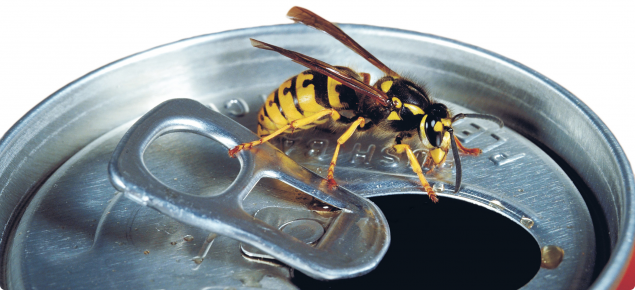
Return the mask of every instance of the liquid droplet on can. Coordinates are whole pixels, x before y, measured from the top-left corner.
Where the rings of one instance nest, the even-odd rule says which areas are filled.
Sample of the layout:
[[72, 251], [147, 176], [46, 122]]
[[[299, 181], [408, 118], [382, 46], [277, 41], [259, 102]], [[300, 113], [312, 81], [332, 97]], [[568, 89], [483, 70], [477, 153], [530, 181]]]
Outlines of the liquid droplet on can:
[[496, 200], [493, 200], [489, 202], [489, 206], [496, 209], [501, 210], [505, 210], [505, 208], [500, 201]]
[[553, 269], [557, 268], [562, 261], [564, 256], [564, 250], [557, 246], [553, 245], [549, 245], [541, 248], [541, 267], [548, 269]]
[[439, 193], [443, 192], [445, 190], [444, 185], [443, 183], [437, 182], [439, 183], [435, 183], [432, 188], [434, 192]]
[[522, 225], [529, 229], [533, 228], [534, 222], [532, 219], [526, 217], [522, 217], [520, 221]]
[[194, 261], [195, 264], [200, 265], [203, 261], [204, 259], [200, 257], [196, 257], [191, 260]]

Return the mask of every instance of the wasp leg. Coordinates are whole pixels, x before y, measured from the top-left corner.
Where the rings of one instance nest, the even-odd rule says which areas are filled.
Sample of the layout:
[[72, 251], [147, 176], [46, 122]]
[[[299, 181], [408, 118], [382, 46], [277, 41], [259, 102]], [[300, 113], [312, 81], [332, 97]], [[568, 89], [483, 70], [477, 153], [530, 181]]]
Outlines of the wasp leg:
[[477, 156], [481, 153], [482, 153], [481, 149], [477, 148], [468, 148], [464, 147], [456, 136], [454, 136], [454, 138], [456, 142], [456, 144], [460, 152], [468, 155]]
[[288, 124], [280, 128], [276, 131], [271, 134], [256, 141], [240, 144], [236, 146], [228, 152], [229, 156], [233, 158], [240, 151], [245, 149], [249, 149], [255, 146], [262, 144], [279, 135], [283, 133], [287, 130], [291, 128], [293, 130], [299, 127], [305, 126], [310, 124], [314, 122], [327, 115], [331, 116], [335, 119], [339, 118], [339, 114], [336, 110], [332, 109], [325, 109], [310, 116], [305, 118], [295, 120]]
[[420, 165], [409, 145], [405, 144], [397, 144], [392, 146], [397, 153], [402, 153], [405, 151], [407, 155], [411, 165], [413, 171], [417, 174], [422, 185], [425, 190], [428, 194], [429, 198], [435, 203], [437, 203], [438, 199], [436, 194], [430, 185], [427, 181], [424, 176]]
[[431, 169], [425, 172], [426, 175], [428, 175], [437, 167], [442, 164], [444, 164], [447, 158], [447, 153], [439, 164], [435, 164], [434, 161], [430, 155], [427, 155], [426, 161], [424, 162], [423, 166]]
[[423, 170], [421, 170], [421, 166], [417, 160], [417, 158], [410, 148], [410, 145], [404, 144], [397, 144], [392, 146], [397, 153], [402, 153], [405, 151], [408, 156], [408, 160], [410, 160], [410, 166], [412, 166], [412, 171], [418, 175], [420, 180], [423, 187], [432, 201], [432, 202], [437, 203], [439, 200], [436, 194], [426, 179], [423, 175]]
[[354, 121], [350, 127], [343, 133], [337, 141], [337, 145], [328, 170], [327, 178], [329, 186], [335, 186], [337, 185], [334, 179], [334, 171], [336, 164], [337, 159], [341, 145], [347, 141], [352, 135], [359, 126], [364, 127], [365, 123], [365, 119], [363, 117], [359, 117], [356, 121]]
[[427, 154], [423, 163], [423, 167], [426, 167], [431, 169], [427, 171], [426, 174], [429, 174], [435, 167], [436, 166], [433, 159], [430, 154]]

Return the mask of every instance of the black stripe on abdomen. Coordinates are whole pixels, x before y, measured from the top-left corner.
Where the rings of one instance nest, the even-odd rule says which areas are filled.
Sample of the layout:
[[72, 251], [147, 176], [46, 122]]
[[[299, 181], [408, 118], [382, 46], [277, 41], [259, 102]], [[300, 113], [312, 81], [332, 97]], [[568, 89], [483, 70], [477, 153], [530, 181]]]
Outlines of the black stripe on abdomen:
[[284, 119], [288, 120], [288, 119], [285, 114], [283, 110], [281, 105], [280, 104], [278, 96], [279, 89], [276, 89], [274, 93], [274, 102], [277, 106], [279, 110], [279, 111]]
[[292, 98], [296, 109], [300, 114], [304, 115], [304, 113], [302, 109], [299, 104], [299, 100], [298, 99], [296, 86], [297, 84], [297, 75], [291, 79], [291, 83], [290, 87], [283, 90], [283, 94], [286, 95], [287, 93], [291, 93]]
[[328, 77], [315, 71], [310, 71], [314, 76], [312, 80], [305, 80], [302, 85], [306, 87], [311, 84], [315, 85], [314, 86], [314, 94], [316, 102], [321, 106], [325, 108], [332, 108], [329, 102], [327, 85]]

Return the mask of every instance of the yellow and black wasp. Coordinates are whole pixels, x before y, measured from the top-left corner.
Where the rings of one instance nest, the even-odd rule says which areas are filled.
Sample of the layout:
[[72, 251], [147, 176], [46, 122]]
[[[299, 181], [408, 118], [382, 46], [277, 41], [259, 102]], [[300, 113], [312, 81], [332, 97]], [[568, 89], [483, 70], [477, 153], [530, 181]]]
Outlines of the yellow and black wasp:
[[452, 147], [456, 170], [455, 192], [459, 192], [461, 181], [461, 165], [458, 152], [470, 155], [478, 155], [482, 151], [477, 148], [465, 148], [453, 134], [452, 124], [459, 119], [467, 117], [483, 118], [496, 122], [502, 127], [502, 121], [494, 116], [478, 114], [459, 114], [452, 116], [450, 111], [444, 104], [433, 101], [423, 86], [401, 76], [386, 66], [335, 25], [307, 9], [294, 6], [286, 15], [291, 19], [322, 31], [326, 32], [363, 57], [386, 74], [371, 86], [369, 74], [355, 71], [347, 67], [333, 66], [305, 55], [256, 40], [251, 39], [252, 45], [258, 48], [277, 52], [310, 69], [289, 79], [269, 95], [258, 115], [258, 134], [262, 139], [248, 143], [241, 144], [228, 151], [231, 158], [240, 151], [264, 143], [277, 136], [319, 126], [336, 130], [340, 129], [345, 130], [338, 140], [335, 151], [327, 175], [328, 185], [335, 186], [334, 171], [340, 148], [353, 134], [374, 128], [375, 134], [396, 134], [392, 147], [398, 153], [406, 153], [412, 167], [433, 203], [438, 201], [436, 194], [425, 178], [420, 165], [408, 143], [417, 137], [423, 146], [429, 150], [424, 165], [431, 170], [445, 162], [450, 147]]

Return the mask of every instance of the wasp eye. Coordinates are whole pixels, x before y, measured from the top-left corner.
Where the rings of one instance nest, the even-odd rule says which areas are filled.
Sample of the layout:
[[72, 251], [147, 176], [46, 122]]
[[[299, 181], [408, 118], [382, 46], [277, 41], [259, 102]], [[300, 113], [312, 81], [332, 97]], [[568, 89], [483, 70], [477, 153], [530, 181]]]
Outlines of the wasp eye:
[[430, 143], [433, 147], [439, 147], [443, 141], [444, 131], [442, 124], [439, 119], [431, 117], [426, 119], [425, 126], [425, 133]]

